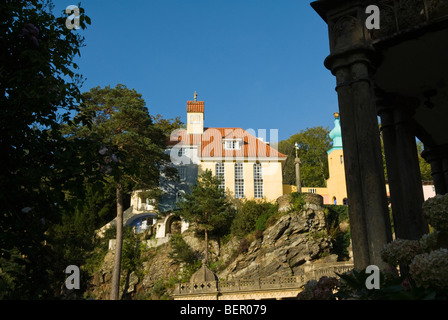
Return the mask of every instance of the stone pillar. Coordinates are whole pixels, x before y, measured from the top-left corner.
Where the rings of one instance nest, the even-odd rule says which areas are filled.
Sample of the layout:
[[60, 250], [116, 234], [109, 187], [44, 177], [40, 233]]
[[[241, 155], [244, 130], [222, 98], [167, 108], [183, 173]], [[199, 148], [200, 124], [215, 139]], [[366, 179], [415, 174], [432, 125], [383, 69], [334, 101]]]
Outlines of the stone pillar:
[[295, 161], [296, 180], [297, 192], [301, 193], [301, 182], [300, 167], [301, 161], [299, 160], [301, 159], [296, 156]]
[[435, 188], [437, 193], [442, 195], [448, 193], [448, 145], [442, 145], [444, 146], [430, 147], [426, 146], [422, 153], [422, 157], [430, 164], [431, 168], [431, 172], [433, 179]]
[[336, 77], [342, 137], [344, 149], [344, 159], [349, 206], [348, 205], [355, 269], [361, 270], [370, 265], [376, 265], [382, 269], [387, 266], [381, 258], [380, 253], [384, 245], [392, 240], [388, 210], [376, 108], [375, 103], [375, 97], [371, 76], [376, 58], [374, 48], [368, 44], [368, 33], [364, 30], [365, 7], [360, 1], [346, 1], [324, 1], [322, 9], [325, 13], [328, 25], [330, 38], [330, 54], [325, 61], [325, 65]]
[[429, 231], [422, 211], [422, 207], [424, 199], [415, 137], [412, 127], [412, 114], [415, 110], [413, 106], [414, 101], [394, 97], [392, 100], [381, 100], [378, 112], [381, 118], [381, 129], [383, 136], [383, 141], [387, 167], [388, 179], [390, 191], [395, 234], [396, 238], [416, 240]]

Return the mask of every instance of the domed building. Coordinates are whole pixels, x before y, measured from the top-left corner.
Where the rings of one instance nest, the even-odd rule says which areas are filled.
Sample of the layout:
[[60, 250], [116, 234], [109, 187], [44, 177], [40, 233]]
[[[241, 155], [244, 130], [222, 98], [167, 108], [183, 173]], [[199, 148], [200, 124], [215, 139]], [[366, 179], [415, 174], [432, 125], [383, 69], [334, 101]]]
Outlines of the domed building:
[[333, 142], [332, 148], [327, 151], [328, 157], [329, 177], [326, 181], [326, 187], [313, 187], [301, 186], [301, 192], [308, 193], [315, 193], [321, 195], [323, 198], [323, 203], [325, 204], [348, 205], [344, 164], [342, 140], [342, 136], [339, 115], [336, 111], [334, 114], [334, 128], [330, 131], [329, 135]]
[[[347, 205], [349, 200], [347, 194], [347, 190], [345, 172], [342, 136], [339, 113], [335, 112], [334, 115], [334, 128], [330, 131], [329, 136], [332, 140], [332, 147], [327, 151], [328, 157], [329, 177], [326, 181], [326, 187], [301, 187], [301, 192], [318, 194], [322, 196], [324, 204]], [[424, 200], [429, 198], [435, 196], [435, 189], [432, 181], [423, 181], [422, 185]], [[388, 184], [386, 180], [386, 189], [387, 197], [390, 197], [390, 192]], [[296, 191], [293, 185], [292, 187], [292, 191]]]

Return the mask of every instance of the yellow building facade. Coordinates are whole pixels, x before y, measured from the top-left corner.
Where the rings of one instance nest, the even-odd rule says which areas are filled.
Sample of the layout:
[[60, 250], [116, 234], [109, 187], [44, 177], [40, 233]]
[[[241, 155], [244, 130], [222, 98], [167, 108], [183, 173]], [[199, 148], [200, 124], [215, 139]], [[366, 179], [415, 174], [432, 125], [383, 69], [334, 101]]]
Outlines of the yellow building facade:
[[[348, 203], [347, 194], [343, 153], [341, 129], [340, 125], [339, 114], [335, 112], [334, 128], [331, 130], [329, 135], [333, 142], [332, 148], [327, 151], [329, 171], [329, 177], [326, 181], [326, 187], [313, 187], [301, 186], [301, 192], [320, 194], [323, 198], [324, 204], [330, 204], [345, 205]], [[284, 193], [296, 192], [298, 187], [284, 184]]]

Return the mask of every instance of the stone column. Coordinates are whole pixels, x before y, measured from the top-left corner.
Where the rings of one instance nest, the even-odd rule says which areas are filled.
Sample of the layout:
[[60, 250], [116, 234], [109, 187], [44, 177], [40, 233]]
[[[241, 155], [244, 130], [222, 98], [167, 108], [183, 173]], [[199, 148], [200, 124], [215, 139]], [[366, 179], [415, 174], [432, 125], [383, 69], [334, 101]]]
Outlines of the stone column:
[[342, 137], [344, 149], [344, 159], [348, 197], [349, 201], [348, 207], [355, 269], [360, 270], [364, 269], [369, 265], [376, 265], [382, 269], [388, 266], [381, 259], [380, 253], [384, 245], [392, 240], [390, 222], [388, 212], [385, 184], [374, 91], [371, 77], [376, 59], [375, 51], [369, 43], [368, 34], [364, 28], [365, 6], [361, 1], [350, 1], [323, 1], [320, 14], [325, 16], [328, 24], [331, 54], [325, 59], [325, 65], [336, 77]]
[[446, 194], [448, 191], [448, 146], [446, 145], [434, 147], [429, 147], [425, 145], [425, 149], [422, 153], [422, 157], [430, 164], [431, 168], [431, 172], [433, 179], [435, 188], [437, 194]]
[[429, 231], [422, 211], [422, 207], [424, 199], [415, 137], [412, 127], [412, 114], [415, 109], [412, 105], [416, 103], [414, 101], [393, 97], [392, 100], [381, 100], [381, 105], [378, 109], [378, 113], [381, 118], [381, 130], [383, 134], [383, 141], [387, 167], [388, 179], [391, 197], [392, 210], [394, 222], [394, 229], [396, 238], [416, 240]]
[[296, 180], [297, 192], [300, 193], [301, 191], [301, 182], [300, 167], [301, 161], [299, 160], [301, 159], [296, 156], [295, 161]]
[[338, 58], [330, 56], [326, 61], [326, 65], [331, 69], [337, 80], [337, 87], [342, 137], [344, 148], [344, 159], [348, 196], [350, 200], [348, 205], [355, 269], [361, 270], [372, 264], [376, 265], [382, 268], [386, 267], [380, 256], [381, 250], [385, 244], [391, 241], [391, 233], [386, 194], [376, 110], [369, 69], [370, 62], [368, 57], [371, 52], [365, 49], [361, 49]]

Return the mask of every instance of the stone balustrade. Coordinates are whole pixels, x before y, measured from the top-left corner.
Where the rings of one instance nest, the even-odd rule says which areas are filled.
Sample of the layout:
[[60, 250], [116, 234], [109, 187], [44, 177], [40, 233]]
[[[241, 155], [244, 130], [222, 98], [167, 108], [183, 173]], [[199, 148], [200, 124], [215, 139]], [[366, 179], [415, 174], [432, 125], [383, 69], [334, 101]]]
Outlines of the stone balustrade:
[[187, 295], [193, 300], [195, 295], [200, 296], [206, 294], [213, 294], [213, 297], [217, 297], [219, 294], [223, 295], [241, 292], [274, 291], [279, 291], [284, 290], [289, 293], [292, 288], [300, 292], [305, 284], [310, 280], [319, 280], [322, 276], [334, 277], [338, 273], [343, 273], [353, 269], [353, 264], [348, 262], [339, 262], [341, 263], [312, 264], [304, 268], [304, 273], [296, 276], [273, 276], [266, 278], [253, 278], [247, 279], [243, 278], [239, 279], [213, 281], [193, 283], [185, 283], [177, 284], [173, 294], [175, 298], [180, 298]]

